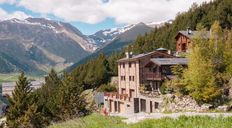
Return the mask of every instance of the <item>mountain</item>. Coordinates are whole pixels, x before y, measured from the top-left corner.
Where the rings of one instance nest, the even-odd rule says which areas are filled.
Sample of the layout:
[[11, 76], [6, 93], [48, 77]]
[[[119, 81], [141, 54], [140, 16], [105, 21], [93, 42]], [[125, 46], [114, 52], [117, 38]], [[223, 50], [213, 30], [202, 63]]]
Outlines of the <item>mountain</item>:
[[124, 27], [109, 29], [99, 31], [94, 34], [89, 36], [90, 38], [95, 39], [96, 44], [98, 44], [102, 46], [98, 49], [92, 54], [91, 54], [78, 62], [67, 68], [67, 71], [70, 71], [79, 65], [84, 63], [89, 60], [96, 57], [101, 53], [103, 53], [106, 55], [110, 55], [111, 53], [119, 51], [123, 49], [123, 48], [136, 40], [137, 36], [141, 35], [142, 36], [146, 33], [148, 33], [154, 29], [152, 28], [141, 22], [141, 23], [130, 25]]
[[1, 67], [0, 69], [0, 73], [6, 73], [19, 71], [23, 71], [29, 73], [43, 73], [52, 67], [59, 69], [63, 69], [69, 66], [94, 52], [98, 47], [94, 42], [90, 42], [88, 37], [84, 35], [77, 29], [68, 23], [66, 23], [39, 18], [29, 18], [24, 20], [12, 19], [8, 20], [0, 21], [0, 63]]
[[172, 24], [173, 20], [167, 20], [169, 21], [155, 22], [146, 23], [147, 26], [154, 28], [159, 28], [165, 25], [166, 23], [171, 24]]
[[125, 32], [129, 30], [135, 26], [133, 23], [132, 25], [128, 25], [123, 27], [115, 28], [101, 30], [92, 35], [87, 36], [92, 39], [97, 43], [95, 44], [101, 45], [101, 46], [110, 42], [116, 37]]
[[134, 41], [137, 37], [137, 36], [141, 35], [142, 37], [145, 33], [149, 33], [149, 32], [154, 29], [152, 28], [141, 22], [142, 23], [139, 23], [135, 25], [129, 29], [128, 29], [122, 33], [121, 33], [115, 37], [106, 45], [99, 50], [98, 50], [94, 53], [103, 53], [108, 55], [113, 52], [121, 50], [121, 49]]

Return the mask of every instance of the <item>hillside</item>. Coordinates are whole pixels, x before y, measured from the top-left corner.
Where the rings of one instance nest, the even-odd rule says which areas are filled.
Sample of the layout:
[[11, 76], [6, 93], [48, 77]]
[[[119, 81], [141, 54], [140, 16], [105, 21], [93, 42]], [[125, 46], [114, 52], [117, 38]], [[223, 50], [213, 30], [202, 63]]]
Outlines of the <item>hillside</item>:
[[77, 29], [70, 24], [56, 21], [53, 21], [41, 18], [27, 18], [29, 19], [21, 20], [15, 19], [5, 20], [0, 22], [0, 64], [2, 68], [0, 70], [1, 73], [6, 73], [22, 71], [33, 74], [47, 72], [47, 70], [53, 67], [59, 70], [71, 65], [72, 63], [76, 62], [85, 57], [95, 50], [96, 46], [88, 42], [88, 38], [84, 35]]
[[193, 4], [191, 8], [186, 12], [179, 14], [177, 14], [176, 18], [172, 22], [172, 24], [166, 24], [163, 26], [156, 29], [152, 32], [146, 35], [141, 37], [141, 36], [137, 38], [137, 39], [131, 46], [133, 47], [132, 52], [137, 53], [149, 52], [160, 47], [162, 47], [170, 49], [175, 50], [176, 46], [175, 35], [181, 30], [185, 30], [188, 28], [195, 30], [197, 29], [197, 26], [202, 26], [206, 28], [206, 29], [210, 29], [210, 27], [215, 21], [219, 21], [222, 28], [224, 28], [231, 29], [232, 25], [232, 4], [231, 0], [215, 0], [208, 3], [204, 3], [200, 5]]
[[[126, 26], [122, 28], [114, 29], [108, 29], [104, 31], [100, 31], [96, 33], [94, 37], [99, 36], [98, 37], [98, 39], [101, 39], [101, 42], [105, 42], [103, 46], [97, 50], [92, 54], [84, 58], [67, 69], [67, 71], [71, 71], [72, 70], [79, 65], [84, 63], [93, 58], [95, 58], [101, 53], [103, 53], [108, 56], [115, 52], [121, 51], [123, 49], [130, 44], [136, 40], [137, 36], [142, 36], [152, 31], [154, 29], [152, 28], [141, 22], [142, 23], [140, 23], [133, 25]], [[93, 39], [93, 36], [91, 36], [92, 37]], [[104, 34], [105, 32], [105, 36]]]

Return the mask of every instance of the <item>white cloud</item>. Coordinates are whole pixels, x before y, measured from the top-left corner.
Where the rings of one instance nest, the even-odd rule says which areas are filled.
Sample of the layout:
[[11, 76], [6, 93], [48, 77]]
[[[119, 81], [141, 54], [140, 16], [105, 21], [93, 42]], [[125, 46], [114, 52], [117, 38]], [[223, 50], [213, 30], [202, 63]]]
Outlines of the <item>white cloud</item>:
[[16, 3], [16, 0], [0, 0], [0, 4], [12, 4]]
[[211, 1], [209, 0], [111, 0], [110, 2], [104, 5], [104, 7], [109, 16], [112, 16], [117, 22], [122, 23], [137, 23], [141, 21], [143, 22], [147, 22], [156, 21], [156, 22], [161, 21], [172, 19], [175, 17], [178, 12], [182, 12], [188, 10], [189, 7], [195, 2], [199, 4], [200, 4], [204, 1]]
[[18, 3], [19, 6], [22, 6], [34, 12], [41, 13], [39, 14], [44, 15], [51, 14], [59, 18], [61, 18], [67, 21], [79, 21], [93, 24], [98, 23], [102, 21], [108, 17], [114, 19], [118, 23], [136, 23], [140, 22], [161, 21], [173, 19], [178, 12], [182, 12], [187, 10], [194, 2], [200, 4], [205, 1], [211, 1], [209, 0], [19, 0]]
[[55, 2], [52, 0], [22, 0], [17, 4], [20, 6], [22, 6], [32, 11], [40, 13], [44, 15], [48, 14], [52, 14], [67, 21], [79, 21], [89, 23], [97, 23], [103, 21], [106, 17], [104, 10], [102, 10], [102, 2], [98, 0], [56, 0], [56, 2]]
[[0, 19], [3, 20], [15, 18], [20, 19], [25, 19], [29, 17], [33, 17], [26, 14], [25, 13], [20, 11], [16, 11], [12, 13], [9, 13], [4, 10], [0, 8]]

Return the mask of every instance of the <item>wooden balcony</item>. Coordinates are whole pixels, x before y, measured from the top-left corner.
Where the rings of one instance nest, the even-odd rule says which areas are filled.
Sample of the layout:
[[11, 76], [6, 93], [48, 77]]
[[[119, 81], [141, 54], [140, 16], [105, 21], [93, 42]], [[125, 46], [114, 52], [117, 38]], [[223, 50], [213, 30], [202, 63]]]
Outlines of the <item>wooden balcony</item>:
[[162, 77], [161, 73], [156, 73], [148, 72], [150, 73], [145, 73], [144, 75], [146, 80], [162, 80]]

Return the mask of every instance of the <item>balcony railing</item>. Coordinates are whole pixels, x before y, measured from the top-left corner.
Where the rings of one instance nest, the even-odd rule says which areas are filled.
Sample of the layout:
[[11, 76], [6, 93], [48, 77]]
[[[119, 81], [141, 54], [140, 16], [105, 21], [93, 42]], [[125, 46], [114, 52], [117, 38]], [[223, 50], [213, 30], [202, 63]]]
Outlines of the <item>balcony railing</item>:
[[105, 91], [104, 96], [110, 98], [118, 99], [126, 101], [127, 99], [127, 101], [131, 101], [131, 98], [127, 96], [129, 95], [127, 94], [120, 94], [116, 92], [106, 92]]
[[148, 72], [150, 73], [146, 73], [144, 74], [146, 79], [149, 80], [161, 80], [162, 78], [162, 77], [161, 73], [154, 73]]

